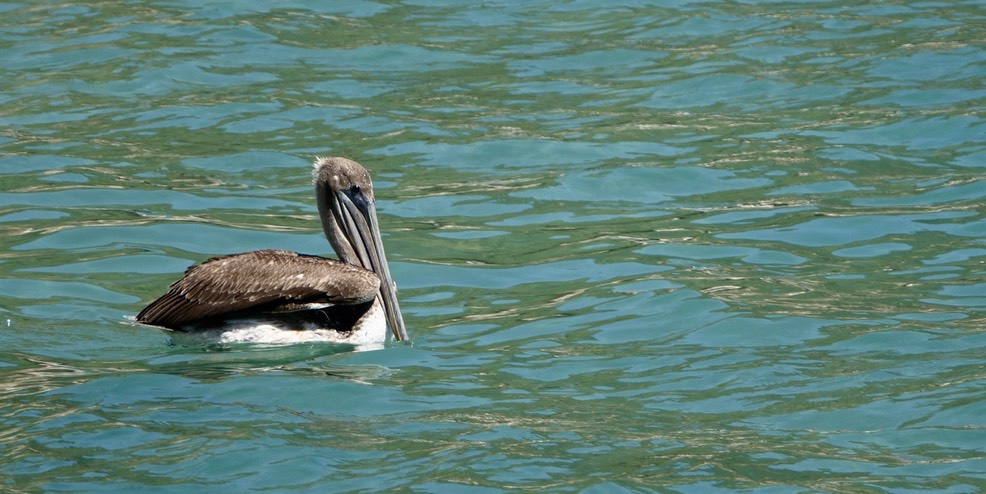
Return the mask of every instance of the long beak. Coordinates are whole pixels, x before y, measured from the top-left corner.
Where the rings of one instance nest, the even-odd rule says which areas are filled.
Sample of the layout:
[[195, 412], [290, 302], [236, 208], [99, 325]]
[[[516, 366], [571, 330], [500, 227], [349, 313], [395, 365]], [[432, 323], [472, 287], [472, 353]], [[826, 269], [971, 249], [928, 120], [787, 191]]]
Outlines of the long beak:
[[396, 286], [390, 274], [378, 225], [374, 203], [362, 200], [358, 206], [343, 192], [338, 191], [336, 195], [340, 226], [357, 256], [363, 268], [373, 271], [380, 279], [380, 287], [379, 296], [383, 304], [387, 323], [397, 341], [409, 341], [396, 294]]

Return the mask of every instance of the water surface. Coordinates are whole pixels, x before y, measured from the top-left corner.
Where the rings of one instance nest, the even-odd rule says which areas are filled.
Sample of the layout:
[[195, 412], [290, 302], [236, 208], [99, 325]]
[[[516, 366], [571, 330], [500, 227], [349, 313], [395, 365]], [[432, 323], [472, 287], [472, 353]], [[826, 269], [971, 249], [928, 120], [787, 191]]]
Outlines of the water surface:
[[[674, 3], [371, 1], [316, 7], [303, 3], [153, 1], [128, 4], [4, 4], [0, 28], [0, 490], [19, 492], [381, 491], [480, 492], [547, 490], [553, 492], [978, 492], [986, 489], [986, 395], [984, 385], [986, 282], [984, 20], [979, 2], [678, 2]], [[360, 161], [374, 173], [381, 224], [414, 345], [357, 353], [330, 346], [187, 348], [170, 345], [165, 334], [127, 322], [187, 267], [216, 255], [263, 248], [330, 254], [319, 229], [309, 179], [314, 155], [343, 155]]]

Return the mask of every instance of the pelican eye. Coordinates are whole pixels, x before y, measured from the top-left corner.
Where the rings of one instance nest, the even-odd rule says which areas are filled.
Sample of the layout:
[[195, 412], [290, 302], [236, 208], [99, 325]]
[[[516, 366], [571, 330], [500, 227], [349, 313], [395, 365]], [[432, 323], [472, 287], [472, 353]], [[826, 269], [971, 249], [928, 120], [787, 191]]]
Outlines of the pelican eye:
[[368, 207], [370, 200], [364, 192], [361, 186], [357, 184], [352, 184], [347, 191], [348, 195], [353, 202], [355, 204], [364, 210]]

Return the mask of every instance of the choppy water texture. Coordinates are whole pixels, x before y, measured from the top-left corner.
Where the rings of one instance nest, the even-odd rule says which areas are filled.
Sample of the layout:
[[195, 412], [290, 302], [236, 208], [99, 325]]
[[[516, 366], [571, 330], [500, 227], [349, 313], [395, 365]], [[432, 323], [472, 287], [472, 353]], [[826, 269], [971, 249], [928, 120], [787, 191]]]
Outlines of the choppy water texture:
[[[986, 193], [986, 15], [980, 2], [633, 2], [328, 2], [176, 2], [4, 3], [0, 18], [0, 492], [342, 492], [346, 491], [487, 492], [510, 490], [561, 492], [980, 492], [986, 489], [986, 221], [983, 204]], [[218, 351], [170, 346], [165, 334], [126, 322], [190, 265], [210, 256], [267, 247], [328, 254], [311, 197], [309, 164], [315, 154], [351, 156], [374, 171], [385, 238], [414, 344], [355, 354], [329, 346], [239, 347]]]

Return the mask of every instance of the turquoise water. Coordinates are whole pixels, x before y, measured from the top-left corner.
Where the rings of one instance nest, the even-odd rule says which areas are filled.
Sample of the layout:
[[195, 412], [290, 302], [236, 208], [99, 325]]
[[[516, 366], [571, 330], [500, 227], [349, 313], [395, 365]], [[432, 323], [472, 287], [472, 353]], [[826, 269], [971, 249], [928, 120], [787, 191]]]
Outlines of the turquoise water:
[[[4, 3], [0, 10], [0, 492], [498, 492], [928, 492], [971, 493], [986, 490], [986, 119], [986, 15], [980, 2], [635, 2], [460, 2], [448, 0], [309, 6], [307, 2]], [[356, 353], [330, 346], [234, 347], [220, 351], [169, 345], [167, 335], [127, 322], [186, 268], [211, 256], [267, 247], [327, 255], [310, 188], [310, 164], [315, 154], [354, 157], [374, 172], [380, 218], [413, 345]]]

